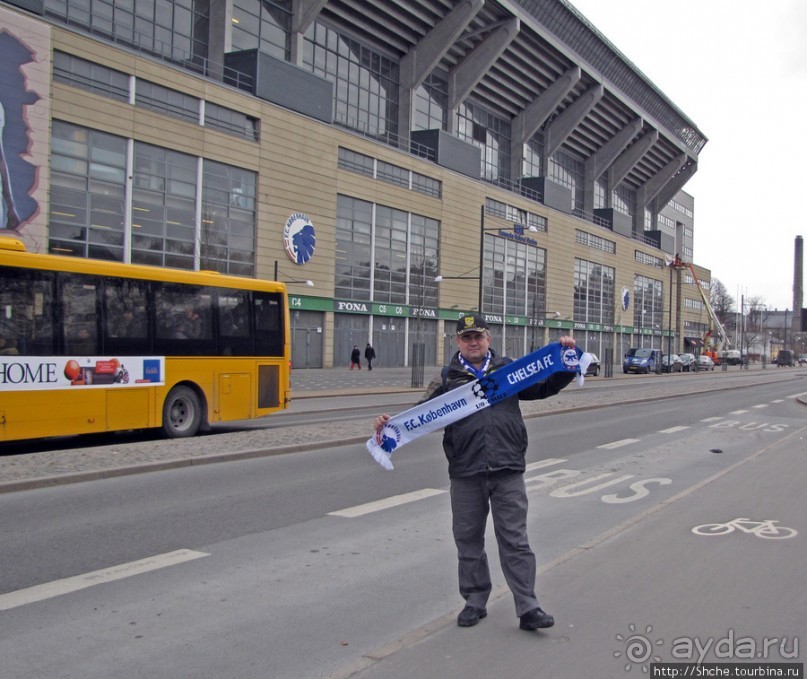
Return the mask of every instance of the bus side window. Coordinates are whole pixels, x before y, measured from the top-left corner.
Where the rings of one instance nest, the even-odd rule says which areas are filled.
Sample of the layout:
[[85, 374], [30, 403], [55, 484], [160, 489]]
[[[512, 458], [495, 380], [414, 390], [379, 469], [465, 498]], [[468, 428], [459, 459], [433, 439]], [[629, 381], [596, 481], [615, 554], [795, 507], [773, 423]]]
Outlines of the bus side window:
[[155, 298], [157, 329], [155, 352], [173, 355], [215, 355], [216, 349], [212, 331], [212, 294], [208, 288], [199, 286], [175, 284], [162, 284], [155, 287]]
[[204, 330], [204, 322], [202, 317], [193, 305], [187, 305], [184, 309], [176, 318], [175, 322], [174, 339], [199, 339], [203, 338]]
[[68, 353], [76, 355], [94, 355], [99, 353], [97, 325], [98, 312], [97, 307], [97, 290], [96, 279], [72, 274], [64, 274], [64, 281], [62, 287], [62, 296], [65, 349]]
[[7, 355], [19, 354], [30, 355], [54, 355], [53, 318], [53, 273], [47, 272], [8, 269], [0, 271], [0, 324], [5, 341], [1, 351]]
[[249, 293], [245, 291], [223, 289], [218, 291], [218, 301], [217, 306], [218, 314], [218, 347], [220, 355], [229, 356], [247, 356], [253, 353], [249, 314]]
[[225, 337], [248, 337], [250, 332], [249, 326], [248, 307], [248, 301], [245, 293], [236, 291], [228, 291], [228, 293], [219, 293], [219, 314], [220, 334]]
[[255, 328], [255, 354], [266, 356], [279, 356], [283, 355], [284, 335], [284, 330], [282, 322], [282, 304], [276, 295], [255, 293], [254, 298]]
[[142, 339], [146, 337], [148, 329], [147, 316], [146, 283], [139, 281], [129, 281], [121, 279], [108, 279], [105, 286], [105, 311], [106, 333], [107, 337], [128, 338]]

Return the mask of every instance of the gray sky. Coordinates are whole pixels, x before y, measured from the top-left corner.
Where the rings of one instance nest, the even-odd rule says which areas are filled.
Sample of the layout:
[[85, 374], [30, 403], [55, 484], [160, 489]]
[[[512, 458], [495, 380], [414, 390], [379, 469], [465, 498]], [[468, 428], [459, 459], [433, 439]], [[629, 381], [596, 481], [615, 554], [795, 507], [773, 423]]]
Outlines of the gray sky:
[[695, 263], [710, 269], [739, 304], [739, 296], [762, 298], [770, 308], [792, 308], [794, 244], [796, 235], [807, 236], [807, 40], [807, 3], [802, 0], [773, 0], [767, 4], [749, 0], [570, 0], [575, 7], [664, 93], [710, 139], [699, 156], [699, 170], [683, 189], [695, 199]]

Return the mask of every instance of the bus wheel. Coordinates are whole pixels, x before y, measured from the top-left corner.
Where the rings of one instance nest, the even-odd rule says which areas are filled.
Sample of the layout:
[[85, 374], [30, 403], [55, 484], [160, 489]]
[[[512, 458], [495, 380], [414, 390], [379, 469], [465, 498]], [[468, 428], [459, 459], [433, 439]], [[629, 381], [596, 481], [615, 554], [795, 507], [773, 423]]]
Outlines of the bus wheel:
[[199, 430], [202, 419], [202, 407], [197, 393], [189, 387], [183, 386], [177, 386], [170, 391], [163, 406], [163, 430], [169, 438], [180, 438], [194, 436]]

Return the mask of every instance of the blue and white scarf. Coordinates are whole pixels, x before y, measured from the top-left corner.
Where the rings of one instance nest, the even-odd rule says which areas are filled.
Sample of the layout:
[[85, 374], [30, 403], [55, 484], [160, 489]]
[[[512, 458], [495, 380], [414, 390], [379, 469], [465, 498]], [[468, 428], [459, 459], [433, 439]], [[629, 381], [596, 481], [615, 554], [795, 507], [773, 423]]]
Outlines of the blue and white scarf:
[[504, 400], [560, 371], [577, 373], [578, 384], [583, 385], [583, 376], [591, 360], [591, 355], [576, 348], [563, 347], [560, 343], [554, 342], [471, 382], [411, 408], [391, 418], [384, 427], [367, 441], [366, 446], [374, 459], [386, 469], [393, 469], [390, 457], [395, 450], [421, 436], [431, 433], [468, 416], [479, 410]]

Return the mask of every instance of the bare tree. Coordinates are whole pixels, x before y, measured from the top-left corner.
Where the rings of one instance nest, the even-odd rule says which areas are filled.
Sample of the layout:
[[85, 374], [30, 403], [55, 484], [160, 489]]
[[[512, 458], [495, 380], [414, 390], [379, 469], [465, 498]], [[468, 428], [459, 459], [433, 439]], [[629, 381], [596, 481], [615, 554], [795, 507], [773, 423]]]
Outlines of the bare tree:
[[732, 320], [735, 313], [735, 300], [728, 292], [724, 284], [718, 279], [712, 279], [709, 287], [710, 303], [718, 319], [724, 326]]

